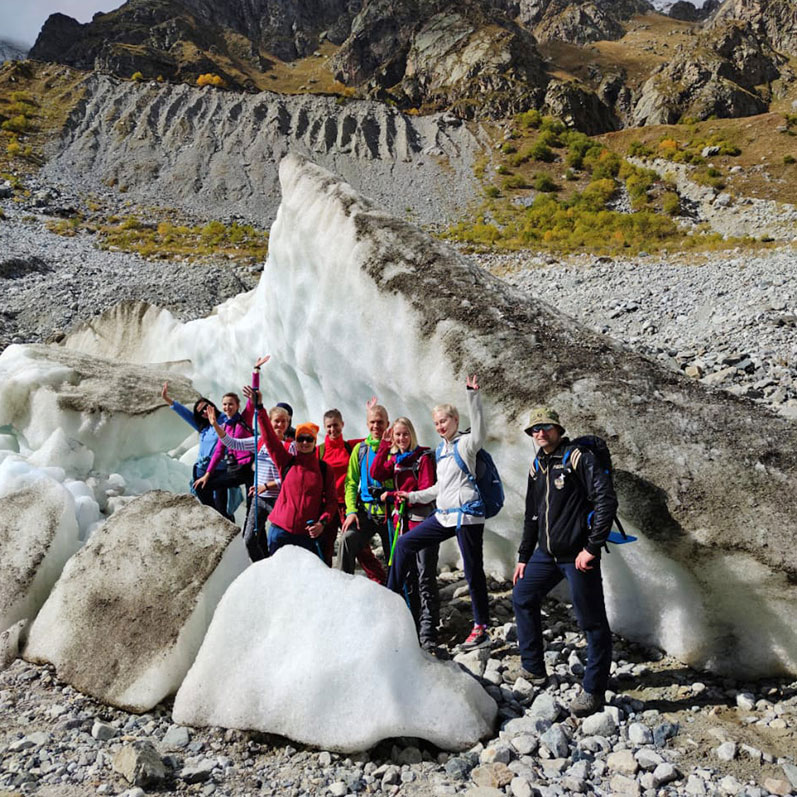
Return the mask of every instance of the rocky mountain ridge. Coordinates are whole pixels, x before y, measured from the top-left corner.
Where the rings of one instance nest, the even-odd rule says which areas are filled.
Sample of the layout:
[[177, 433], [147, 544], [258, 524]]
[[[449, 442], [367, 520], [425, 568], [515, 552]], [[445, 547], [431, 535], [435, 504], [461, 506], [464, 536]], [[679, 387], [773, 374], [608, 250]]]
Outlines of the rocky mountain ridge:
[[[603, 132], [625, 126], [675, 121], [683, 117], [732, 117], [760, 113], [793, 91], [795, 74], [788, 60], [797, 54], [797, 12], [788, 0], [729, 0], [717, 9], [713, 2], [699, 8], [683, 0], [673, 6], [673, 20], [660, 16], [646, 0], [470, 0], [456, 4], [446, 0], [388, 2], [384, 0], [329, 0], [311, 4], [303, 0], [277, 4], [266, 0], [214, 4], [199, 0], [132, 0], [84, 25], [58, 13], [49, 17], [31, 52], [32, 58], [122, 75], [194, 82], [201, 73], [217, 73], [230, 88], [280, 90], [279, 68], [301, 74], [319, 59], [329, 86], [417, 111], [451, 110], [461, 118], [500, 117], [531, 108], [571, 118], [573, 124], [586, 132]], [[316, 77], [292, 90], [316, 91]]]

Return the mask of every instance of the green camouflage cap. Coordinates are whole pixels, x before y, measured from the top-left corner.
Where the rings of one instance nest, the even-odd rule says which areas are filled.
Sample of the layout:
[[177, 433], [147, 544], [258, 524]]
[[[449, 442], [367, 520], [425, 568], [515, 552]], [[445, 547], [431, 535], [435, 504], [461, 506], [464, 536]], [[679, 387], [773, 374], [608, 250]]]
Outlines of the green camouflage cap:
[[533, 427], [538, 425], [549, 424], [555, 424], [564, 435], [565, 429], [560, 420], [558, 413], [554, 410], [548, 407], [537, 407], [531, 411], [529, 418], [528, 425], [525, 430], [526, 435], [531, 436]]

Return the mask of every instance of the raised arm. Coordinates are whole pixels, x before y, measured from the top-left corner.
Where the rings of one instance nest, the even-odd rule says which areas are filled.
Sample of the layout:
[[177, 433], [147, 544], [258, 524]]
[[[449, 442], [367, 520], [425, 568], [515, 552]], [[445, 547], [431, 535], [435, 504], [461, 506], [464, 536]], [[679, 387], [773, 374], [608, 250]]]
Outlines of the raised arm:
[[486, 439], [486, 429], [480, 391], [475, 373], [466, 380], [468, 406], [471, 423], [471, 433], [461, 436], [459, 444], [461, 456], [468, 461], [475, 459], [476, 454], [483, 446]]

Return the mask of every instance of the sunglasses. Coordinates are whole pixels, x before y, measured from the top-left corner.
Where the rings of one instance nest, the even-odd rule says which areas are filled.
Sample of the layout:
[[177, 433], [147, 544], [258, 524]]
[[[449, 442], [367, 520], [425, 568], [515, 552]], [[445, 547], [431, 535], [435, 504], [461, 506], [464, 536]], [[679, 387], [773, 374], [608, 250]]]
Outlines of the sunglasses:
[[297, 443], [311, 443], [316, 441], [312, 436], [306, 435], [301, 435], [296, 438]]
[[555, 424], [549, 424], [539, 424], [532, 426], [531, 430], [532, 434], [536, 434], [542, 432], [547, 432], [555, 428]]

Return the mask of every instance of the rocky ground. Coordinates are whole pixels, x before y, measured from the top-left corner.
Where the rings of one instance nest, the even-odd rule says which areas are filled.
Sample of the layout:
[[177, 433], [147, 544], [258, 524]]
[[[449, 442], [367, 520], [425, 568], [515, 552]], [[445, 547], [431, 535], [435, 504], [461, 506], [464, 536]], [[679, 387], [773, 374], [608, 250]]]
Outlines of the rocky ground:
[[[71, 237], [56, 234], [47, 229], [46, 223], [74, 217], [77, 211], [91, 216], [85, 196], [64, 187], [56, 188], [29, 176], [24, 183], [29, 194], [26, 198], [18, 191], [5, 196], [0, 182], [0, 208], [6, 217], [0, 221], [0, 284], [3, 298], [0, 307], [0, 351], [11, 343], [38, 342], [55, 339], [82, 321], [88, 321], [123, 300], [142, 300], [167, 308], [182, 320], [204, 317], [223, 301], [256, 285], [263, 264], [237, 266], [224, 260], [197, 262], [170, 260], [148, 261], [138, 255], [119, 251], [104, 251], [97, 248], [92, 234], [81, 232]], [[115, 213], [126, 216], [133, 212], [132, 206], [111, 191], [102, 196], [92, 195], [92, 207], [101, 206], [101, 214], [106, 218]], [[139, 207], [135, 209], [145, 220], [151, 211]]]
[[562, 260], [525, 253], [480, 255], [479, 263], [514, 285], [599, 332], [608, 335], [701, 383], [747, 397], [797, 419], [797, 250], [792, 244], [770, 250], [754, 252], [735, 250], [698, 255], [649, 256], [631, 259], [583, 256]]
[[[491, 581], [492, 647], [454, 658], [477, 677], [500, 705], [499, 724], [493, 736], [466, 753], [447, 754], [417, 739], [391, 739], [360, 755], [346, 755], [304, 748], [282, 738], [235, 730], [183, 728], [173, 723], [166, 703], [141, 717], [104, 706], [58, 681], [51, 669], [17, 661], [0, 675], [0, 795], [32, 794], [71, 797], [96, 794], [136, 796], [165, 791], [201, 795], [345, 795], [349, 794], [430, 795], [466, 794], [475, 797], [583, 794], [680, 795], [742, 795], [749, 797], [797, 793], [797, 683], [777, 680], [749, 684], [698, 673], [655, 651], [616, 638], [607, 709], [581, 721], [570, 717], [567, 709], [583, 671], [585, 649], [569, 606], [551, 601], [546, 607], [547, 664], [551, 678], [548, 687], [538, 691], [520, 676], [509, 583]], [[463, 573], [448, 571], [439, 577], [444, 604], [441, 655], [446, 655], [466, 632], [470, 609]]]

